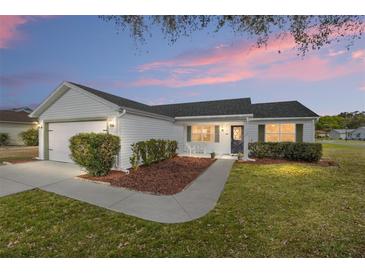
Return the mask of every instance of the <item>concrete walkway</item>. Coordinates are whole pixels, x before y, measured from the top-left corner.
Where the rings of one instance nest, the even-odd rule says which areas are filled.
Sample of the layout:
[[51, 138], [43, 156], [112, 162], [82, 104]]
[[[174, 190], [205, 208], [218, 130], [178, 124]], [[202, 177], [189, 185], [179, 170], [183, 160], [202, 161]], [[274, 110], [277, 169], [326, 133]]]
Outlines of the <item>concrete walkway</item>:
[[164, 223], [179, 223], [193, 220], [202, 217], [215, 207], [217, 201], [223, 189], [234, 161], [219, 159], [202, 174], [185, 190], [174, 195], [164, 196], [153, 195], [95, 183], [82, 181], [74, 178], [81, 173], [80, 168], [73, 164], [45, 161], [34, 162], [12, 165], [0, 166], [0, 197], [32, 189], [37, 188], [102, 207], [144, 219]]

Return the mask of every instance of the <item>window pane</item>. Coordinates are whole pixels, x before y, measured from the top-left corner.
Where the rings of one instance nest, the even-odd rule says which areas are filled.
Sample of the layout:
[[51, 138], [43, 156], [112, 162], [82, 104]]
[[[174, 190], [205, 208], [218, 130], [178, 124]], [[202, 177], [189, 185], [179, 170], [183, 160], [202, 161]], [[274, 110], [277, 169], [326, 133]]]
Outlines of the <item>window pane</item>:
[[214, 126], [212, 125], [196, 125], [192, 126], [192, 141], [196, 141], [198, 142], [202, 141], [207, 142], [211, 142], [213, 139], [214, 130]]
[[291, 124], [281, 124], [281, 133], [290, 133], [294, 134], [295, 132], [295, 124], [289, 123]]
[[265, 132], [268, 133], [279, 133], [279, 124], [266, 124], [265, 128]]
[[233, 140], [237, 140], [241, 141], [242, 139], [242, 127], [233, 127]]
[[281, 140], [279, 141], [284, 142], [295, 142], [295, 134], [281, 134]]
[[266, 133], [265, 140], [267, 142], [279, 142], [279, 134], [277, 133], [268, 133], [267, 135]]
[[201, 134], [199, 133], [200, 134], [193, 133], [192, 136], [192, 141], [197, 141], [195, 142], [200, 141], [201, 141]]

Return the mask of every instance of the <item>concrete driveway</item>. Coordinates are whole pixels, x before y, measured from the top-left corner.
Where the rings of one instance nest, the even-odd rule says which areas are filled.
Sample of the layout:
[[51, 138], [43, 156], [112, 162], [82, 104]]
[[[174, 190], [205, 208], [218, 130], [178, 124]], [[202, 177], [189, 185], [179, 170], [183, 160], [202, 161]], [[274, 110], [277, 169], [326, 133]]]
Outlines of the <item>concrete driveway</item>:
[[217, 201], [224, 187], [234, 160], [224, 160], [222, 159], [217, 161], [212, 165], [202, 174], [185, 190], [174, 195], [164, 196], [153, 195], [105, 185], [89, 182], [74, 178], [83, 172], [79, 167], [73, 164], [48, 161], [41, 161], [12, 165], [0, 166], [0, 197], [36, 188], [51, 192], [112, 210], [148, 220], [165, 223], [178, 223], [190, 221], [203, 216], [215, 207]]

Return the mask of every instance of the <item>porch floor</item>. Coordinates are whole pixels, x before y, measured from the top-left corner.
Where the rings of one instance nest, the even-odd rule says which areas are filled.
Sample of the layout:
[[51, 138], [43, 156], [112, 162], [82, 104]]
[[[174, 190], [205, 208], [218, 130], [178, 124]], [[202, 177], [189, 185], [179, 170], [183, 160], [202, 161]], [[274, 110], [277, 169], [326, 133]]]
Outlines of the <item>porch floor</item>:
[[[206, 158], [210, 158], [211, 156], [210, 154], [196, 153], [178, 153], [178, 156], [185, 157], [191, 157]], [[235, 160], [237, 159], [237, 155], [231, 154], [216, 154], [215, 158], [218, 159], [231, 159]]]

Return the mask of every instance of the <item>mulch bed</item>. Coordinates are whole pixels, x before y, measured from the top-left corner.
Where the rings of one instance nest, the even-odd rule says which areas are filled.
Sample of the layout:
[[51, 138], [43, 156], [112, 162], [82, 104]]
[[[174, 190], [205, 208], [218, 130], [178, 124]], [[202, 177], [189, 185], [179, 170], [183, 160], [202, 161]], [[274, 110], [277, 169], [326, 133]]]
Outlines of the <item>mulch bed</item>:
[[315, 165], [326, 167], [334, 166], [338, 166], [338, 162], [337, 164], [335, 161], [327, 159], [322, 159], [318, 162], [317, 163], [313, 163], [302, 161], [291, 161], [283, 159], [260, 158], [259, 158], [255, 158], [255, 161], [247, 161], [239, 160], [236, 162], [243, 164], [275, 164], [294, 163], [299, 163]]
[[129, 174], [119, 171], [111, 171], [107, 176], [99, 177], [94, 177], [87, 175], [81, 175], [78, 177], [94, 181], [109, 182], [112, 186], [123, 187], [138, 191], [151, 193], [161, 195], [172, 195], [178, 193], [184, 189], [205, 170], [215, 161], [209, 158], [179, 157], [174, 157], [174, 158], [155, 163], [150, 166], [140, 166], [137, 171], [130, 170]]

